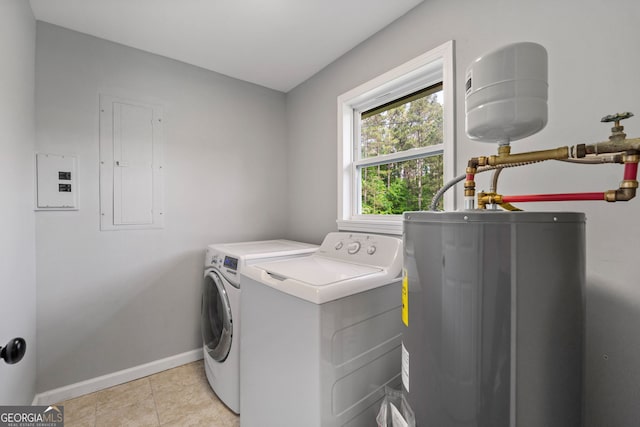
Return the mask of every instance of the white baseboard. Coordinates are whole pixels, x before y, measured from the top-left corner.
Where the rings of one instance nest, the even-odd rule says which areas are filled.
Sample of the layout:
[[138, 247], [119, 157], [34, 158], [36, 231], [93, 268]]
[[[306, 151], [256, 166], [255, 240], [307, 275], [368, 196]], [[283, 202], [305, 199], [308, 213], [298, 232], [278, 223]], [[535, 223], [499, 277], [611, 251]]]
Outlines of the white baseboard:
[[144, 364], [73, 384], [40, 393], [35, 396], [31, 405], [49, 405], [94, 392], [120, 384], [141, 378], [169, 369], [188, 363], [203, 359], [203, 349], [199, 348], [194, 350]]

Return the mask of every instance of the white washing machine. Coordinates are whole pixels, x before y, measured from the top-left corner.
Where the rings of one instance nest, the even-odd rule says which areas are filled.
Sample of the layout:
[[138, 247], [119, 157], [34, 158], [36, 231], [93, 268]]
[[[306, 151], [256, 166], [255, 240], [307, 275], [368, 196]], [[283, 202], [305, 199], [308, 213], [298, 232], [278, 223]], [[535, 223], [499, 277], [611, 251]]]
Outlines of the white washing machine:
[[277, 259], [287, 259], [309, 255], [317, 250], [319, 246], [288, 240], [259, 241], [208, 245], [206, 252], [201, 317], [201, 327], [203, 342], [205, 372], [210, 385], [219, 398], [235, 413], [240, 412], [240, 327], [241, 273], [249, 264]]
[[335, 426], [368, 427], [376, 424], [375, 417], [384, 394], [384, 385], [400, 387], [401, 357], [401, 293], [402, 239], [369, 234], [339, 232], [327, 235], [318, 251], [306, 258], [258, 263], [245, 269], [242, 276], [243, 296], [242, 308], [243, 330], [241, 338], [241, 423], [242, 427], [331, 427]]

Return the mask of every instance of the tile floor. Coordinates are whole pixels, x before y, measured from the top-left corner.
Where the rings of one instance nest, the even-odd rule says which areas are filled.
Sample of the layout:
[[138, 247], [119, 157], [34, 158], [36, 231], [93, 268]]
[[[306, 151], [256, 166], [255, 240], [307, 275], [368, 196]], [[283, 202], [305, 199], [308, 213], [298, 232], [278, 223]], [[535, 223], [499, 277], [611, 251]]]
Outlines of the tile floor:
[[190, 426], [239, 427], [239, 417], [231, 412], [217, 397], [211, 389], [206, 379], [202, 360], [200, 360], [127, 383], [58, 403], [64, 405], [65, 427], [140, 426], [167, 426], [186, 427]]

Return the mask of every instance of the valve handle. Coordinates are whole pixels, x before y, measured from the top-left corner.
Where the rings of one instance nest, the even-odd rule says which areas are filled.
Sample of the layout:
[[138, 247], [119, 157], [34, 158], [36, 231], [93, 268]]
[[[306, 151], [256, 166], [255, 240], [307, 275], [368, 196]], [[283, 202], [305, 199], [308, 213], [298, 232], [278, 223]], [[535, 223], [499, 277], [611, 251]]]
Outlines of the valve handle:
[[601, 122], [618, 122], [620, 121], [634, 116], [635, 115], [631, 112], [623, 112], [605, 116], [601, 119]]

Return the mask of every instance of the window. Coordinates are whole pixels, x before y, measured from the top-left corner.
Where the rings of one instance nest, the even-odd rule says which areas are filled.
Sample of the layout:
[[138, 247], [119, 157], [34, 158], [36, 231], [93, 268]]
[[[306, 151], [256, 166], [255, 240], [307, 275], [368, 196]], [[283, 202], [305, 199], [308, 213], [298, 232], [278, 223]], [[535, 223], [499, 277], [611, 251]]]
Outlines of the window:
[[[432, 197], [443, 184], [454, 177], [454, 136], [453, 41], [442, 45], [338, 97], [338, 172], [338, 228], [346, 230], [402, 234], [402, 212], [428, 209]], [[444, 209], [453, 209], [454, 194], [452, 189], [444, 197]]]

